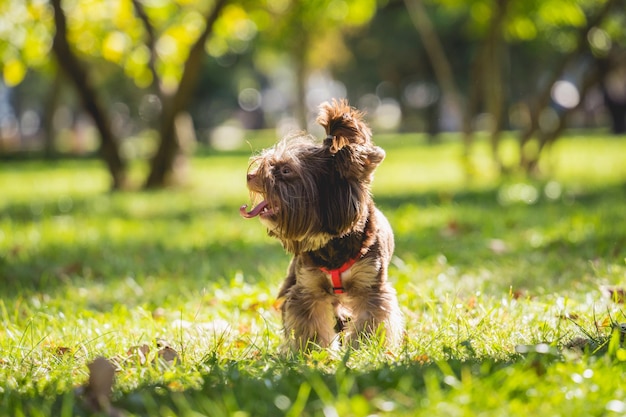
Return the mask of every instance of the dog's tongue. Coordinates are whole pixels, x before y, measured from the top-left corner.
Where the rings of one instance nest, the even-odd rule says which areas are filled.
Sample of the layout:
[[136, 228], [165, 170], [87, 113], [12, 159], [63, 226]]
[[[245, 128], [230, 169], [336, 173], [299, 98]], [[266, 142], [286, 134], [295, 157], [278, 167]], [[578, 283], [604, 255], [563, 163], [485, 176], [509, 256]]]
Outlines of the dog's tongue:
[[264, 200], [251, 210], [249, 211], [246, 210], [248, 206], [246, 205], [241, 206], [239, 211], [240, 211], [241, 216], [242, 216], [246, 218], [252, 218], [258, 215], [267, 207], [268, 203]]

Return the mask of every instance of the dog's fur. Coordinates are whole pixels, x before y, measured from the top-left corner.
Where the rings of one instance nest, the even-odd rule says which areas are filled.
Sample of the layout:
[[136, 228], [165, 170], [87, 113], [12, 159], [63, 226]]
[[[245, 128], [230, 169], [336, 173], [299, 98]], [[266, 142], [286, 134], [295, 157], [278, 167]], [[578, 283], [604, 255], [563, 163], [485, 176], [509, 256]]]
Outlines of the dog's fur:
[[[338, 332], [343, 332], [347, 344], [357, 347], [364, 337], [379, 335], [389, 343], [400, 342], [403, 326], [403, 321], [394, 290], [388, 281], [388, 267], [394, 248], [393, 232], [386, 218], [375, 206], [370, 191], [374, 171], [385, 157], [384, 151], [372, 143], [370, 130], [363, 120], [363, 115], [344, 100], [321, 104], [317, 122], [324, 127], [328, 137], [321, 144], [304, 134], [286, 137], [273, 147], [252, 158], [247, 177], [247, 185], [257, 206], [248, 213], [241, 207], [242, 216], [249, 217], [259, 215], [269, 234], [279, 239], [287, 251], [294, 255], [279, 293], [283, 300], [282, 315], [287, 345], [294, 350], [307, 350], [314, 346], [333, 347], [339, 343]], [[344, 293], [334, 293], [330, 277], [323, 269], [336, 269], [353, 259], [357, 260], [352, 267], [341, 274]]]

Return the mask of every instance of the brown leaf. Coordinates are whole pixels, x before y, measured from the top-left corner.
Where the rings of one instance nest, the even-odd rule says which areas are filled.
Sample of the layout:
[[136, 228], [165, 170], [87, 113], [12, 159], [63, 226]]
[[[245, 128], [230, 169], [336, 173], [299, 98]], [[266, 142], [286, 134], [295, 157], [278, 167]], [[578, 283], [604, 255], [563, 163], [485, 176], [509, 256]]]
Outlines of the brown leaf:
[[606, 286], [601, 286], [601, 290], [604, 295], [609, 298], [614, 302], [620, 304], [624, 304], [626, 297], [626, 290], [620, 287]]
[[519, 289], [513, 290], [511, 287], [510, 291], [510, 295], [512, 299], [517, 300], [524, 297], [525, 295], [524, 291]]
[[169, 346], [166, 346], [159, 350], [157, 354], [159, 358], [167, 363], [171, 363], [180, 362], [180, 358], [176, 350], [175, 350]]
[[62, 346], [60, 347], [56, 347], [54, 350], [55, 355], [58, 356], [63, 356], [67, 354], [71, 353], [71, 348]]
[[129, 358], [136, 357], [139, 364], [144, 365], [146, 364], [148, 356], [150, 352], [150, 347], [146, 344], [142, 344], [144, 345], [133, 346], [127, 350], [127, 354]]
[[420, 364], [424, 364], [430, 361], [430, 357], [428, 355], [424, 354], [419, 354], [414, 357], [413, 360], [420, 363]]
[[448, 222], [446, 226], [440, 230], [440, 234], [444, 237], [452, 237], [458, 235], [461, 231], [461, 227], [459, 223], [455, 220], [453, 219]]
[[101, 412], [111, 417], [119, 417], [125, 414], [111, 405], [111, 398], [115, 372], [115, 367], [110, 361], [103, 357], [98, 357], [88, 365], [89, 371], [89, 378], [87, 386], [85, 389], [84, 395], [87, 406], [92, 412]]
[[477, 303], [477, 300], [475, 296], [471, 296], [467, 302], [467, 306], [468, 310], [472, 310], [476, 307]]
[[562, 313], [564, 314], [559, 314], [557, 317], [560, 319], [570, 320], [575, 321], [579, 319], [579, 315], [576, 313]]

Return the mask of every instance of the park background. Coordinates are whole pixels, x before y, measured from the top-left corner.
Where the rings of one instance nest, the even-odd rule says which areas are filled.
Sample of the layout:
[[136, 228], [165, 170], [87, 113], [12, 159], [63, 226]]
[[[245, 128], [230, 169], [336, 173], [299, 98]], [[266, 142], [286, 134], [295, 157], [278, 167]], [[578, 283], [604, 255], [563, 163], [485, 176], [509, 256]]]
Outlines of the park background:
[[[623, 1], [431, 0], [234, 1], [154, 0], [6, 0], [0, 6], [0, 282], [3, 288], [0, 303], [0, 415], [27, 415], [243, 415], [623, 415], [625, 363], [623, 302], [626, 289], [626, 142], [626, 8]], [[365, 112], [376, 142], [388, 153], [374, 180], [374, 198], [393, 224], [397, 247], [391, 273], [408, 325], [402, 349], [388, 350], [374, 342], [359, 351], [318, 352], [293, 358], [280, 354], [280, 317], [273, 300], [290, 258], [257, 222], [240, 219], [237, 207], [249, 201], [244, 181], [249, 157], [293, 129], [306, 129], [319, 138], [323, 133], [313, 120], [321, 101], [344, 97]], [[115, 367], [115, 384], [96, 364], [100, 356]]]

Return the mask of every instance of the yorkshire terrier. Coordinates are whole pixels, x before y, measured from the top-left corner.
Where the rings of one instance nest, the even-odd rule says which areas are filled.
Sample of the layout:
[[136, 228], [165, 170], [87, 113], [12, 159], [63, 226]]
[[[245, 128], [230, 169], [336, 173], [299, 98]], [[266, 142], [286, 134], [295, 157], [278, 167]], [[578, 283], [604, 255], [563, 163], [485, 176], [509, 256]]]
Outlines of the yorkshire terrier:
[[322, 103], [317, 120], [328, 136], [320, 144], [307, 134], [288, 135], [274, 146], [251, 158], [247, 176], [247, 186], [256, 205], [248, 212], [246, 204], [240, 208], [241, 216], [248, 218], [258, 217], [268, 230], [268, 234], [279, 239], [286, 250], [294, 255], [279, 293], [285, 335], [288, 347], [295, 351], [321, 347], [337, 347], [342, 341], [355, 348], [371, 337], [383, 337], [386, 343], [395, 344], [400, 341], [403, 329], [403, 319], [394, 290], [388, 280], [388, 267], [394, 248], [393, 230], [383, 214], [375, 207], [370, 190], [374, 172], [385, 156], [384, 150], [372, 143], [370, 130], [364, 121], [362, 113], [351, 107], [346, 100]]

